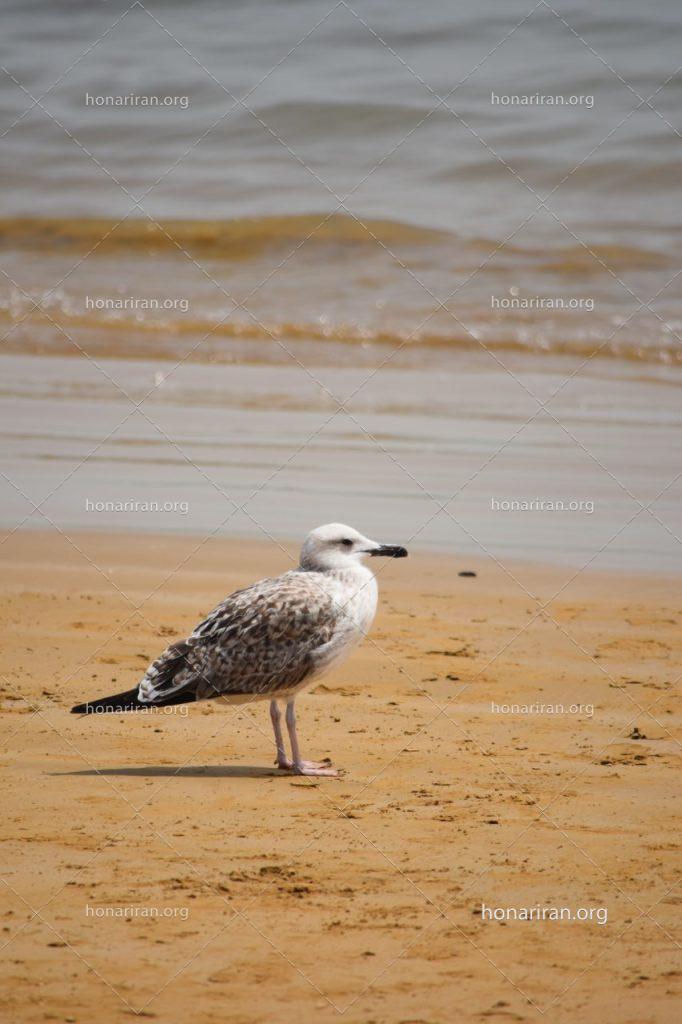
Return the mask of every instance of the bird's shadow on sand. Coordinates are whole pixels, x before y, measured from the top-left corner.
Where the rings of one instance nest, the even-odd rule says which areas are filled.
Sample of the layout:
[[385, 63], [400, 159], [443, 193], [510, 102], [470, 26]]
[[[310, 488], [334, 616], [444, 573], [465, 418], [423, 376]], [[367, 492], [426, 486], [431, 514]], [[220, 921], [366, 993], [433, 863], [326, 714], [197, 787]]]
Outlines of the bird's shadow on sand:
[[68, 772], [49, 773], [60, 776], [118, 776], [141, 777], [214, 778], [293, 778], [293, 774], [273, 768], [254, 766], [235, 765], [205, 766], [186, 766], [176, 767], [168, 766], [152, 766], [97, 768]]

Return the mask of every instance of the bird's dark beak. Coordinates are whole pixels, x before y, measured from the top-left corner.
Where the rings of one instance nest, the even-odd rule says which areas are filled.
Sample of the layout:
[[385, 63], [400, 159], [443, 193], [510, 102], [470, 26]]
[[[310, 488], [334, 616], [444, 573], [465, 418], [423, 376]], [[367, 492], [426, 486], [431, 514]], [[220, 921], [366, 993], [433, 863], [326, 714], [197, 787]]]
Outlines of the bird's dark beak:
[[366, 552], [372, 556], [380, 556], [396, 558], [402, 558], [407, 557], [408, 553], [406, 549], [401, 546], [381, 545]]

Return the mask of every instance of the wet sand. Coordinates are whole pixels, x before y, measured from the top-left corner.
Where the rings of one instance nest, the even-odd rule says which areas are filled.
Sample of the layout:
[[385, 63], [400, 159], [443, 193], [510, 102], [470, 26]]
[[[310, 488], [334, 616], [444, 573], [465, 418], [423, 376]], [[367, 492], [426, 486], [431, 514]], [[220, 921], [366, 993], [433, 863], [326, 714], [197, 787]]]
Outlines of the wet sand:
[[283, 363], [212, 365], [138, 359], [0, 355], [5, 410], [0, 435], [5, 455], [0, 482], [0, 527], [164, 531], [266, 538], [298, 535], [323, 522], [340, 521], [358, 525], [365, 534], [435, 551], [564, 564], [576, 570], [587, 564], [598, 570], [682, 572], [680, 537], [682, 499], [679, 369], [643, 368], [607, 360], [527, 358], [502, 366], [485, 351], [470, 356], [441, 352], [440, 362], [401, 362], [409, 357], [368, 349], [359, 365], [324, 363], [328, 350], [306, 344], [291, 357], [281, 352]]
[[[15, 533], [2, 546], [3, 689], [5, 866], [3, 1019], [16, 1023], [123, 1021], [138, 1013], [149, 1019], [245, 1024], [335, 1021], [384, 1024], [493, 1020], [644, 1024], [672, 1021], [680, 985], [672, 932], [679, 900], [672, 860], [676, 837], [673, 782], [679, 719], [673, 693], [679, 674], [679, 587], [673, 577], [611, 576], [509, 562], [507, 574], [493, 560], [419, 554], [381, 569], [381, 602], [372, 637], [350, 660], [299, 700], [299, 729], [307, 756], [330, 757], [346, 771], [339, 781], [305, 780], [275, 773], [266, 704], [246, 708], [194, 707], [188, 713], [82, 719], [67, 714], [72, 702], [133, 686], [150, 656], [186, 631], [230, 589], [289, 566], [285, 551], [273, 544], [213, 539], [202, 545], [191, 536]], [[485, 920], [481, 908], [559, 907], [607, 910], [608, 922]], [[512, 702], [537, 706], [527, 714], [499, 711]]]

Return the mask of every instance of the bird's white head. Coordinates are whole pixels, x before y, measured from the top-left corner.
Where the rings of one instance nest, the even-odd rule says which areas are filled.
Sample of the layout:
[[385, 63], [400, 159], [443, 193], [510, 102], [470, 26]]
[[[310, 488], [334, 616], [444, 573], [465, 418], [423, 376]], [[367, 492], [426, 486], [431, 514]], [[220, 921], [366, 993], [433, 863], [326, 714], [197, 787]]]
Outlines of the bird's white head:
[[367, 556], [383, 556], [396, 558], [407, 557], [407, 550], [403, 547], [383, 544], [369, 539], [351, 527], [338, 523], [332, 523], [314, 529], [306, 538], [301, 550], [300, 565], [303, 570], [324, 571], [349, 568], [353, 565], [361, 562]]

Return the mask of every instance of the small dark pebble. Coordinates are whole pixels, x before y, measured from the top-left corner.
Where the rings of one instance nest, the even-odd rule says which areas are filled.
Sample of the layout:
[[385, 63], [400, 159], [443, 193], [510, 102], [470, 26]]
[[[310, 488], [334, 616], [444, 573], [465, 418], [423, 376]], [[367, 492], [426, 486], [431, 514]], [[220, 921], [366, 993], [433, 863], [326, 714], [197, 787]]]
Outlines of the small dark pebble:
[[646, 735], [641, 732], [637, 726], [635, 726], [632, 731], [629, 735], [629, 738], [636, 740], [642, 740], [647, 738]]
[[459, 577], [476, 577], [477, 573], [473, 571], [467, 570], [463, 570], [465, 571], [460, 571], [458, 574]]

